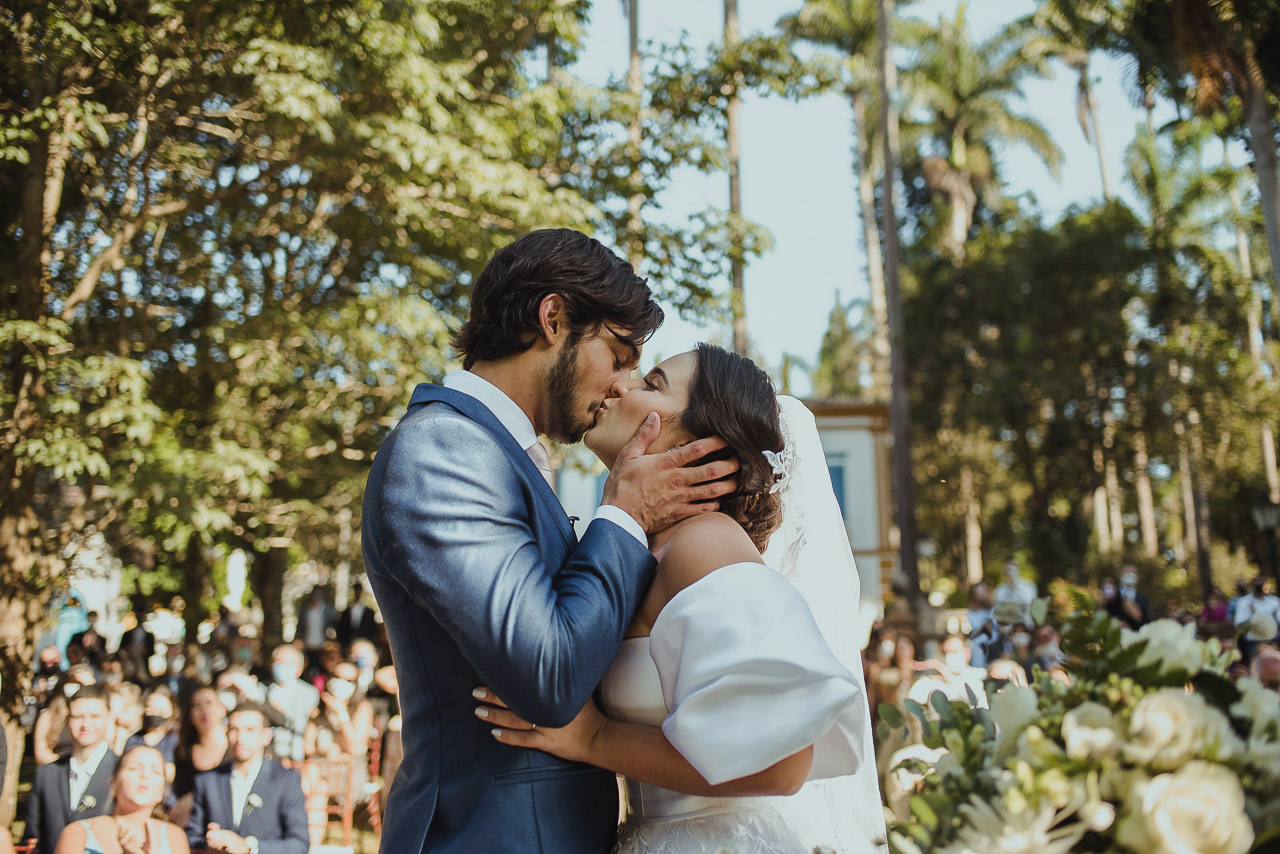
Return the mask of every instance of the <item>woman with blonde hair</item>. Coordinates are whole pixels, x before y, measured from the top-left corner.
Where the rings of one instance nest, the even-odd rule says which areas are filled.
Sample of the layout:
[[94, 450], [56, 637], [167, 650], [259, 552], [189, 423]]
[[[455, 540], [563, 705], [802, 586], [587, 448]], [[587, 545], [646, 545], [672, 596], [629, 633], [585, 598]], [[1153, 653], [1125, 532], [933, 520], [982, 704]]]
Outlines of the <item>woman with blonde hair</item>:
[[112, 777], [111, 787], [115, 809], [111, 814], [74, 822], [65, 828], [59, 838], [54, 854], [180, 854], [189, 854], [189, 847], [183, 828], [153, 817], [165, 794], [167, 781], [164, 757], [154, 747], [139, 745], [127, 751], [121, 758]]

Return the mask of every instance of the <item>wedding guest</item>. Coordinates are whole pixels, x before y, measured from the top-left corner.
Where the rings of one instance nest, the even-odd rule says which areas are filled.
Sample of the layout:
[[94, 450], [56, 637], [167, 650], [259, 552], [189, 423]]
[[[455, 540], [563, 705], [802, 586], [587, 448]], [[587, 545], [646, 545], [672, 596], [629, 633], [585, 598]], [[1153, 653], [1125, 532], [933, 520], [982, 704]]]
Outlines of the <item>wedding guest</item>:
[[984, 667], [991, 653], [991, 647], [1001, 641], [993, 615], [995, 603], [991, 590], [983, 581], [971, 586], [969, 594], [968, 619], [970, 628], [969, 637], [972, 653], [971, 664], [978, 667]]
[[1019, 620], [1027, 624], [1031, 623], [1030, 607], [1036, 597], [1037, 591], [1035, 583], [1022, 578], [1020, 569], [1015, 561], [1010, 560], [1005, 563], [1004, 580], [994, 591], [994, 607], [1008, 602], [1018, 608]]
[[[1280, 598], [1272, 594], [1269, 589], [1269, 581], [1259, 575], [1252, 582], [1250, 595], [1240, 602], [1236, 610], [1236, 625], [1242, 627], [1250, 624], [1254, 616], [1260, 614], [1266, 615], [1280, 625]], [[1268, 640], [1271, 638], [1260, 638], [1257, 640]]]
[[319, 704], [320, 691], [300, 678], [304, 667], [303, 653], [296, 647], [285, 643], [274, 650], [272, 661], [272, 683], [264, 689], [259, 685], [255, 691], [253, 685], [242, 682], [239, 686], [246, 697], [258, 703], [266, 703], [275, 713], [273, 717], [273, 753], [277, 758], [301, 761], [305, 756], [305, 731], [312, 714]]
[[91, 668], [82, 664], [73, 667], [64, 674], [62, 680], [51, 691], [52, 696], [46, 708], [40, 712], [37, 718], [33, 735], [34, 755], [37, 765], [49, 764], [71, 753], [75, 746], [68, 725], [68, 697], [82, 687], [96, 684], [96, 677]]
[[228, 741], [234, 760], [216, 769], [199, 775], [195, 781], [192, 812], [187, 826], [187, 837], [192, 848], [210, 848], [240, 854], [306, 854], [309, 844], [305, 803], [298, 773], [264, 757], [272, 735], [265, 711], [259, 704], [244, 703], [228, 715]]
[[1270, 647], [1264, 647], [1258, 652], [1250, 669], [1252, 675], [1256, 678], [1269, 690], [1280, 692], [1280, 651]]
[[142, 725], [144, 712], [141, 689], [137, 685], [130, 683], [123, 683], [118, 685], [107, 687], [108, 704], [112, 718], [112, 725], [108, 739], [113, 753], [123, 755], [134, 735]]
[[377, 633], [377, 625], [374, 611], [365, 601], [365, 593], [363, 585], [358, 581], [351, 586], [351, 605], [338, 616], [336, 627], [336, 639], [346, 649], [357, 639], [373, 640]]
[[126, 745], [127, 749], [142, 743], [155, 748], [166, 758], [167, 781], [173, 780], [175, 751], [178, 741], [177, 723], [178, 713], [172, 692], [165, 686], [161, 685], [152, 689], [145, 697], [141, 730], [132, 735]]
[[216, 690], [209, 686], [194, 691], [180, 725], [178, 742], [175, 752], [175, 770], [172, 789], [176, 802], [170, 811], [170, 820], [183, 827], [187, 826], [194, 800], [195, 778], [201, 773], [212, 770], [235, 759], [229, 747], [226, 722], [227, 710]]
[[46, 646], [39, 651], [39, 662], [32, 688], [33, 694], [36, 698], [38, 706], [43, 709], [52, 698], [51, 690], [56, 686], [62, 673], [61, 662], [61, 654], [56, 646]]
[[35, 854], [50, 854], [55, 851], [61, 831], [71, 822], [105, 814], [110, 798], [110, 781], [119, 757], [110, 751], [107, 741], [110, 714], [105, 689], [95, 684], [81, 686], [68, 700], [68, 724], [73, 744], [72, 754], [37, 768], [29, 797], [24, 839], [37, 839]]
[[978, 708], [986, 708], [987, 704], [985, 688], [983, 684], [987, 674], [985, 669], [974, 667], [970, 664], [971, 648], [967, 639], [959, 635], [951, 635], [944, 640], [941, 648], [942, 661], [930, 661], [931, 669], [922, 673], [909, 690], [909, 698], [927, 706], [933, 692], [940, 691], [952, 701], [970, 702], [969, 691], [973, 693]]
[[1009, 657], [1024, 669], [1029, 667], [1029, 662], [1032, 655], [1032, 635], [1026, 624], [1016, 622], [1011, 629], [1009, 639]]
[[110, 789], [115, 804], [112, 813], [76, 821], [63, 829], [54, 854], [179, 854], [187, 854], [189, 846], [183, 829], [168, 822], [154, 818], [153, 814], [166, 789], [165, 763], [158, 751], [146, 745], [137, 745], [126, 752], [120, 759], [111, 777]]
[[1038, 628], [1034, 636], [1035, 646], [1032, 651], [1031, 664], [1038, 666], [1047, 673], [1055, 669], [1059, 669], [1065, 659], [1060, 650], [1060, 638], [1056, 630], [1051, 626], [1046, 625]]
[[1137, 569], [1131, 565], [1125, 565], [1122, 569], [1119, 586], [1115, 597], [1106, 603], [1106, 611], [1128, 628], [1135, 631], [1150, 621], [1150, 611], [1147, 597], [1137, 590], [1138, 578]]
[[321, 587], [317, 586], [312, 588], [304, 608], [299, 610], [295, 640], [301, 641], [306, 657], [306, 666], [309, 672], [321, 667], [321, 653], [334, 622], [333, 610], [325, 598], [324, 591]]
[[1236, 624], [1236, 613], [1239, 605], [1243, 600], [1249, 596], [1250, 592], [1249, 586], [1244, 579], [1237, 579], [1235, 583], [1235, 595], [1228, 603], [1228, 619], [1234, 627]]
[[[333, 760], [351, 759], [352, 788], [359, 793], [368, 781], [368, 748], [373, 729], [373, 708], [356, 685], [357, 670], [354, 664], [343, 662], [336, 665], [320, 696], [320, 704], [314, 713], [306, 731], [306, 757]], [[327, 804], [332, 793], [327, 779], [317, 774], [308, 780], [304, 771], [303, 789], [307, 796], [307, 810], [313, 844], [322, 841], [327, 823]]]

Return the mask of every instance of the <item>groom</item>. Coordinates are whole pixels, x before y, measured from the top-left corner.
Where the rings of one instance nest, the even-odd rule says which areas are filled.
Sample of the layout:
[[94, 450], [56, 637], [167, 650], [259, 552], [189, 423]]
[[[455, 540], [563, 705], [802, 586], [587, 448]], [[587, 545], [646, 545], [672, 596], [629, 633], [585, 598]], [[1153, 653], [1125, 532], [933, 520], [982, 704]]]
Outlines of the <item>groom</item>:
[[414, 391], [408, 412], [378, 452], [367, 483], [361, 533], [366, 572], [382, 611], [401, 688], [404, 758], [389, 793], [381, 852], [544, 852], [548, 854], [604, 854], [613, 845], [618, 807], [614, 774], [501, 744], [475, 723], [473, 689], [488, 685], [525, 719], [544, 726], [566, 725], [586, 702], [610, 664], [655, 567], [645, 536], [689, 515], [714, 509], [714, 500], [732, 490], [733, 461], [685, 467], [725, 444], [709, 438], [663, 454], [644, 454], [660, 427], [655, 413], [637, 432], [606, 479], [601, 506], [579, 540], [549, 484], [550, 469], [540, 433], [564, 443], [578, 442], [615, 383], [630, 376], [642, 346], [664, 317], [634, 269], [598, 242], [570, 229], [534, 231], [495, 253], [471, 290], [471, 316], [453, 341], [465, 364], [440, 386], [422, 384]]

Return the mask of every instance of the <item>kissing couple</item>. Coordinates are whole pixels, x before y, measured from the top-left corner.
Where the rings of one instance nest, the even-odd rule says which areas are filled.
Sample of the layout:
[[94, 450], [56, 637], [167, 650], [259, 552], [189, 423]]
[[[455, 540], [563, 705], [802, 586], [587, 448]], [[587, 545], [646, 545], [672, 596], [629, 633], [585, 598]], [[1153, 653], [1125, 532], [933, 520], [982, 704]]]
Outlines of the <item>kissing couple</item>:
[[[636, 377], [642, 346], [664, 319], [644, 279], [600, 242], [569, 229], [546, 229], [527, 234], [495, 253], [472, 287], [469, 318], [453, 340], [465, 367], [414, 391], [406, 414], [376, 454], [364, 496], [362, 534], [365, 570], [384, 617], [400, 687], [404, 757], [387, 797], [382, 853], [692, 854], [883, 850], [885, 836], [858, 645], [852, 626], [858, 599], [856, 571], [812, 416], [794, 399], [777, 396], [766, 374], [750, 361], [708, 344], [668, 359]], [[548, 455], [538, 436], [586, 445], [609, 469], [599, 509], [579, 537], [552, 489]], [[619, 828], [619, 776], [625, 796], [625, 819]]]

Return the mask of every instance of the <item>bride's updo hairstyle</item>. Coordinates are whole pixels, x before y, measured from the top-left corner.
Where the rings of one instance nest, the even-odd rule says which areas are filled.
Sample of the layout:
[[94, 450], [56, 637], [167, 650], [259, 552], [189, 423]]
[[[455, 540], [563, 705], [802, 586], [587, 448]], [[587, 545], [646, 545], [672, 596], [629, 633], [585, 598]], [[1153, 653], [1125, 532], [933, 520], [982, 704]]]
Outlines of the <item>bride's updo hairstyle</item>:
[[681, 427], [697, 438], [719, 435], [729, 446], [717, 456], [734, 456], [740, 463], [737, 491], [720, 499], [720, 509], [740, 524], [759, 550], [764, 551], [770, 537], [782, 522], [781, 496], [769, 492], [777, 478], [763, 451], [781, 452], [784, 446], [776, 394], [769, 376], [750, 360], [713, 345], [701, 343], [696, 346], [697, 363], [689, 391], [688, 405], [680, 418]]

